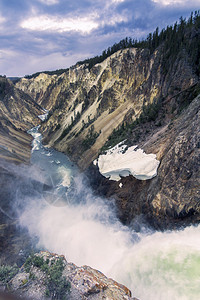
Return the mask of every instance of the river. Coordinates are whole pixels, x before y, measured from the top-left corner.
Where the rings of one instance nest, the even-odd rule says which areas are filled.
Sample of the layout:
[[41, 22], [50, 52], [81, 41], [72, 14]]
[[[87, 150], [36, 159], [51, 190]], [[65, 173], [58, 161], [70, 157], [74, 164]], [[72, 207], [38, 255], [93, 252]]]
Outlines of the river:
[[88, 265], [101, 271], [106, 275], [127, 286], [132, 292], [134, 296], [142, 300], [200, 300], [200, 226], [191, 226], [179, 231], [156, 232], [142, 225], [140, 232], [136, 232], [120, 223], [115, 216], [114, 204], [94, 195], [86, 180], [76, 167], [65, 155], [54, 150], [43, 147], [41, 143], [42, 136], [36, 127], [29, 132], [34, 138], [31, 162], [38, 173], [38, 177], [43, 186], [41, 193], [29, 198], [20, 213], [20, 225], [27, 227], [31, 236], [36, 239], [38, 248], [65, 255], [67, 260], [78, 265]]

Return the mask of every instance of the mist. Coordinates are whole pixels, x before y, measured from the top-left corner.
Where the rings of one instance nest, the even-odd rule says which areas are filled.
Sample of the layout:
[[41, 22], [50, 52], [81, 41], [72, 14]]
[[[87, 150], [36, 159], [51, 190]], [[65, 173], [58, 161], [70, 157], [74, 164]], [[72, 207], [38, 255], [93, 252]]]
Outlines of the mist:
[[134, 296], [144, 300], [183, 300], [198, 299], [199, 293], [200, 263], [200, 226], [191, 226], [179, 231], [156, 232], [143, 224], [139, 224], [140, 231], [135, 231], [134, 226], [130, 228], [120, 223], [116, 216], [114, 202], [95, 195], [87, 183], [84, 174], [80, 174], [77, 168], [66, 156], [51, 149], [47, 149], [41, 145], [41, 136], [35, 128], [31, 133], [35, 139], [33, 143], [33, 149], [31, 161], [31, 166], [16, 166], [13, 171], [11, 166], [7, 166], [7, 170], [14, 173], [18, 177], [17, 185], [14, 179], [12, 187], [14, 189], [12, 206], [19, 221], [20, 227], [27, 229], [31, 238], [38, 250], [44, 250], [65, 255], [68, 262], [72, 262], [79, 266], [88, 265], [103, 272], [106, 276], [110, 277], [131, 289]]
[[[64, 254], [67, 260], [74, 263], [79, 266], [88, 265], [103, 272], [105, 275], [125, 285], [132, 290], [133, 295], [142, 299], [155, 299], [164, 300], [169, 299], [176, 300], [180, 299], [182, 300], [197, 299], [199, 294], [199, 287], [198, 280], [200, 273], [198, 266], [200, 258], [200, 236], [199, 238], [200, 227], [189, 227], [181, 231], [170, 232], [154, 232], [147, 228], [143, 228], [139, 233], [121, 224], [116, 218], [111, 206], [103, 199], [94, 196], [88, 187], [85, 187], [83, 193], [81, 192], [83, 187], [80, 184], [78, 194], [80, 198], [78, 204], [73, 204], [59, 203], [59, 206], [49, 204], [47, 200], [32, 199], [27, 206], [21, 215], [20, 220], [22, 226], [26, 226], [29, 230], [30, 235], [37, 238], [37, 245], [39, 249], [46, 249], [55, 253]], [[80, 177], [78, 181], [81, 182]]]

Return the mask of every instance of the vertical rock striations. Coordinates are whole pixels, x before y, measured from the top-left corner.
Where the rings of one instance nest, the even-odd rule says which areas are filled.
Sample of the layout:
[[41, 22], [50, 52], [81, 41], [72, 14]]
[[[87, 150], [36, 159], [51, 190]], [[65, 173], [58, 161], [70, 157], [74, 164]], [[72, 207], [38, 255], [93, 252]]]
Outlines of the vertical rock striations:
[[189, 62], [189, 59], [186, 54], [183, 59], [181, 55], [178, 56], [173, 66], [167, 74], [162, 70], [162, 51], [158, 49], [152, 54], [146, 49], [139, 49], [131, 48], [116, 52], [101, 63], [95, 65], [89, 70], [86, 65], [77, 65], [71, 68], [60, 76], [54, 75], [41, 74], [37, 77], [32, 79], [22, 79], [16, 86], [33, 96], [38, 95], [35, 99], [38, 99], [39, 103], [50, 109], [50, 116], [47, 122], [42, 127], [44, 138], [44, 142], [69, 155], [83, 169], [87, 168], [92, 161], [97, 157], [99, 151], [113, 131], [125, 122], [131, 122], [138, 119], [144, 108], [151, 104], [162, 103], [163, 99], [168, 100], [180, 91], [186, 89], [197, 82], [198, 78]]
[[[87, 170], [93, 185], [97, 190], [107, 196], [114, 197], [118, 207], [118, 213], [123, 222], [129, 224], [135, 216], [143, 214], [155, 226], [167, 227], [174, 223], [198, 222], [200, 213], [198, 188], [199, 180], [199, 99], [200, 89], [198, 67], [192, 59], [190, 49], [193, 39], [192, 34], [185, 40], [185, 44], [178, 48], [177, 54], [170, 58], [167, 43], [158, 47], [153, 51], [146, 49], [128, 48], [117, 52], [89, 69], [87, 64], [75, 65], [62, 74], [49, 76], [41, 74], [34, 79], [21, 80], [16, 86], [33, 96], [37, 94], [39, 103], [45, 104], [50, 111], [48, 120], [42, 124], [42, 129], [45, 143], [70, 156], [79, 166], [83, 170]], [[118, 183], [106, 180], [99, 175], [98, 169], [91, 165], [93, 160], [97, 158], [101, 152], [125, 139], [128, 146], [137, 145], [148, 154], [152, 153], [156, 155], [160, 163], [157, 176], [150, 180], [141, 181], [129, 176], [129, 178], [123, 178]], [[40, 87], [38, 90], [38, 81], [40, 81]]]
[[16, 162], [23, 162], [28, 163], [30, 158], [31, 143], [32, 139], [26, 132], [30, 128], [40, 123], [37, 117], [42, 111], [42, 109], [30, 96], [19, 90], [13, 85], [11, 81], [4, 77], [0, 77], [0, 158]]

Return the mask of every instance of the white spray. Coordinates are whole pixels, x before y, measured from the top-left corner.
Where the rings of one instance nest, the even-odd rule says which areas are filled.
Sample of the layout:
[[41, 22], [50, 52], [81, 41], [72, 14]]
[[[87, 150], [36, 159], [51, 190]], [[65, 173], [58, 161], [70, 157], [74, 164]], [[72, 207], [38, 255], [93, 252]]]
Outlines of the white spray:
[[[142, 300], [200, 300], [200, 226], [191, 226], [181, 231], [163, 232], [153, 232], [148, 230], [137, 233], [122, 225], [116, 218], [109, 204], [104, 200], [94, 196], [91, 190], [85, 184], [82, 177], [68, 167], [70, 163], [63, 164], [64, 156], [52, 150], [51, 154], [40, 145], [36, 150], [38, 163], [44, 162], [45, 157], [51, 165], [50, 174], [52, 174], [52, 165], [57, 173], [55, 189], [63, 185], [66, 189], [58, 192], [59, 200], [56, 204], [52, 205], [52, 201], [47, 194], [41, 197], [27, 199], [25, 208], [20, 219], [22, 225], [27, 227], [31, 235], [38, 237], [38, 246], [60, 254], [64, 254], [68, 260], [80, 266], [85, 264], [97, 269], [130, 288], [135, 296]], [[74, 188], [72, 195], [74, 201], [68, 201], [67, 196], [69, 184], [73, 178]], [[56, 159], [61, 164], [55, 164]]]

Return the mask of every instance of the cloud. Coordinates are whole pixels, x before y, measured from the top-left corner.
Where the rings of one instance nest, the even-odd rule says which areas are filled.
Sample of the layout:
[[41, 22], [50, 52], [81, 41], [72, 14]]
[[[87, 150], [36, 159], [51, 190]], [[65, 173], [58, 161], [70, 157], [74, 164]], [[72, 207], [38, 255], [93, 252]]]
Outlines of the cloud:
[[40, 0], [38, 1], [46, 5], [54, 5], [59, 3], [59, 0]]
[[104, 12], [99, 18], [99, 24], [101, 24], [101, 26], [114, 26], [121, 23], [126, 23], [128, 22], [130, 17], [127, 11], [121, 11], [120, 13], [116, 12], [113, 15], [110, 11], [108, 12]]
[[121, 3], [127, 0], [112, 0], [112, 3]]
[[104, 19], [103, 24], [110, 25], [114, 25], [118, 23], [125, 22], [129, 21], [128, 20], [128, 16], [117, 14], [115, 15], [110, 17], [109, 20], [105, 20]]
[[186, 1], [182, 0], [153, 0], [153, 2], [163, 5], [165, 5], [178, 4]]
[[2, 16], [0, 14], [0, 24], [5, 22], [7, 20]]
[[151, 0], [155, 3], [165, 6], [169, 6], [173, 5], [174, 6], [181, 5], [183, 6], [199, 4], [199, 0]]
[[64, 18], [56, 17], [45, 15], [40, 15], [42, 16], [33, 17], [29, 18], [21, 23], [21, 27], [25, 29], [28, 29], [38, 31], [56, 31], [61, 33], [64, 32], [73, 31], [77, 31], [83, 33], [90, 33], [90, 32], [98, 27], [98, 23], [94, 21], [92, 17], [84, 17], [68, 18]]
[[135, 0], [78, 0], [74, 1], [58, 0], [33, 0], [29, 1], [25, 0], [0, 0], [0, 51], [1, 49], [0, 68], [2, 73], [8, 76], [29, 74], [43, 70], [50, 70], [68, 67], [79, 60], [101, 54], [103, 50], [111, 46], [127, 36], [133, 38], [141, 39], [146, 37], [148, 33], [154, 31], [157, 26], [161, 29], [177, 21], [181, 16], [188, 18], [191, 12], [199, 9], [199, 0], [145, 0], [141, 1]]
[[[50, 53], [47, 51], [46, 55], [41, 48], [41, 52], [37, 51], [32, 52], [22, 51], [5, 50], [1, 49], [0, 52], [0, 58], [1, 72], [0, 74], [8, 76], [23, 76], [25, 75], [43, 71], [60, 69], [63, 68], [67, 68], [73, 65], [78, 61], [82, 60], [86, 57], [91, 57], [92, 54], [87, 49], [83, 52], [67, 51], [63, 52], [56, 49]], [[6, 72], [3, 71], [6, 70]]]
[[49, 14], [43, 15], [36, 15], [36, 11], [32, 10], [32, 16], [24, 20], [20, 24], [21, 28], [39, 32], [44, 31], [63, 33], [66, 32], [78, 32], [84, 34], [89, 34], [93, 31], [101, 27], [102, 28], [105, 26], [114, 26], [120, 23], [128, 22], [129, 16], [126, 10], [124, 10], [119, 13], [104, 9], [101, 11], [94, 9], [90, 15], [86, 15], [85, 12], [79, 12], [78, 16], [72, 17], [54, 16]]
[[8, 58], [9, 59], [14, 58], [16, 54], [16, 52], [11, 50], [1, 49], [0, 50], [0, 61], [5, 60]]

